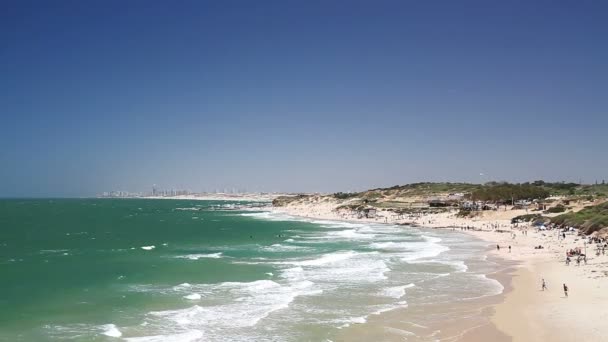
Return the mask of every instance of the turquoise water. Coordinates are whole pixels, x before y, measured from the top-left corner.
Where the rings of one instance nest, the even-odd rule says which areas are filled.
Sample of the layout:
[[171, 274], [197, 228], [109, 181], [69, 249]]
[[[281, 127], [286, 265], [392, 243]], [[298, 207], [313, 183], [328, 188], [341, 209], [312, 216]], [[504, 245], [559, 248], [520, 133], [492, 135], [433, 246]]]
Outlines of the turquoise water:
[[460, 300], [500, 292], [499, 285], [483, 276], [485, 263], [476, 257], [484, 245], [458, 233], [426, 231], [401, 226], [306, 220], [269, 212], [228, 210], [233, 202], [161, 200], [64, 199], [63, 200], [1, 200], [0, 208], [0, 340], [13, 341], [229, 341], [330, 341], [340, 332], [386, 311], [443, 300]]

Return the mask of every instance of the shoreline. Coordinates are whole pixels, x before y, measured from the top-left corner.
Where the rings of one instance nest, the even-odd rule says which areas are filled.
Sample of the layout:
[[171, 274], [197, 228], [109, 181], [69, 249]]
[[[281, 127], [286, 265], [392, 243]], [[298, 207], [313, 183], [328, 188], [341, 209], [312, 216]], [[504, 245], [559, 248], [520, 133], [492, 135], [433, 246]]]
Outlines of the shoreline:
[[199, 196], [191, 195], [167, 196], [150, 196], [128, 197], [93, 197], [99, 199], [143, 199], [172, 200], [184, 200], [207, 201], [235, 201], [258, 202], [271, 202], [272, 200], [281, 195], [270, 195], [248, 194], [237, 194], [233, 195], [225, 194], [221, 194], [213, 195], [212, 194]]
[[[457, 230], [487, 242], [489, 249], [484, 253], [490, 258], [496, 258], [503, 265], [510, 265], [508, 270], [500, 270], [494, 275], [504, 288], [497, 303], [493, 303], [487, 313], [490, 317], [491, 326], [480, 326], [462, 332], [456, 341], [478, 342], [490, 340], [522, 342], [550, 340], [554, 342], [571, 341], [582, 338], [586, 341], [603, 341], [608, 334], [608, 326], [598, 323], [608, 318], [608, 294], [601, 290], [608, 285], [608, 255], [596, 256], [592, 246], [587, 245], [587, 265], [576, 266], [574, 262], [569, 266], [564, 265], [565, 251], [574, 248], [584, 248], [583, 238], [569, 233], [564, 240], [558, 238], [556, 231], [536, 231], [526, 224], [515, 227], [510, 223], [510, 218], [522, 214], [516, 210], [493, 213], [488, 217], [480, 217], [473, 220], [458, 218], [448, 213], [422, 215], [412, 220], [398, 220], [393, 217], [382, 216], [371, 218], [346, 217], [335, 212], [328, 205], [309, 204], [270, 209], [274, 212], [310, 219], [321, 219], [343, 221], [409, 225], [420, 228], [447, 229]], [[570, 290], [568, 299], [564, 295], [561, 284], [567, 284]], [[548, 291], [541, 291], [542, 278], [548, 283]], [[501, 245], [500, 252], [491, 247]], [[544, 249], [534, 249], [541, 244]]]

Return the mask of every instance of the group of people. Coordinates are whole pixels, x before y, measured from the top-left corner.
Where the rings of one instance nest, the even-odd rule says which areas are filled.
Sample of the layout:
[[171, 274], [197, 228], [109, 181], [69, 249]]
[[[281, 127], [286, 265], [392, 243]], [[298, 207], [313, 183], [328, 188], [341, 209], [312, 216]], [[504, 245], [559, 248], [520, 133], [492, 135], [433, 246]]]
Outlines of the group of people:
[[596, 244], [596, 254], [597, 256], [601, 255], [605, 255], [606, 250], [608, 247], [608, 241], [606, 238], [602, 237], [589, 237], [588, 240], [588, 244]]
[[584, 256], [580, 247], [576, 247], [576, 248], [568, 250], [566, 253], [567, 255], [567, 257], [582, 256]]
[[571, 258], [576, 257], [576, 260], [577, 266], [580, 266], [582, 260], [586, 266], [587, 262], [587, 258], [585, 254], [583, 253], [579, 247], [576, 248], [572, 249], [571, 249], [566, 252], [566, 264], [568, 267], [571, 262]]

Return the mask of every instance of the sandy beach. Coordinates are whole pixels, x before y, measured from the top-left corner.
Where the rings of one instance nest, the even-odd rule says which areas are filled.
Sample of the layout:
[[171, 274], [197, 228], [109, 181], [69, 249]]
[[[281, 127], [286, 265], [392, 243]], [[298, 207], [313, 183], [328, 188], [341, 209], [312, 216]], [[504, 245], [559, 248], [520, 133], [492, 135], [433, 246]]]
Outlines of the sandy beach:
[[[599, 323], [608, 317], [608, 295], [604, 289], [608, 284], [608, 255], [596, 255], [596, 246], [584, 243], [586, 239], [570, 231], [565, 238], [560, 238], [557, 231], [539, 231], [526, 224], [512, 225], [510, 221], [512, 217], [525, 214], [526, 210], [508, 210], [488, 211], [473, 219], [455, 217], [455, 213], [430, 214], [413, 217], [398, 217], [391, 212], [379, 211], [375, 218], [360, 218], [335, 211], [333, 202], [300, 203], [272, 209], [287, 214], [311, 218], [397, 224], [413, 224], [421, 227], [459, 230], [488, 242], [488, 256], [503, 261], [504, 269], [493, 276], [505, 286], [503, 293], [488, 303], [490, 307], [486, 313], [491, 316], [492, 326], [480, 326], [457, 335], [459, 341], [486, 341], [490, 339], [497, 341], [574, 341], [580, 339], [587, 341], [605, 341], [608, 335], [608, 326]], [[587, 263], [581, 261], [579, 266], [574, 258], [569, 266], [565, 265], [566, 251], [575, 248], [586, 249]], [[564, 295], [563, 284], [569, 288], [568, 298]], [[546, 281], [547, 289], [542, 291], [542, 279]], [[540, 245], [544, 249], [536, 249]]]

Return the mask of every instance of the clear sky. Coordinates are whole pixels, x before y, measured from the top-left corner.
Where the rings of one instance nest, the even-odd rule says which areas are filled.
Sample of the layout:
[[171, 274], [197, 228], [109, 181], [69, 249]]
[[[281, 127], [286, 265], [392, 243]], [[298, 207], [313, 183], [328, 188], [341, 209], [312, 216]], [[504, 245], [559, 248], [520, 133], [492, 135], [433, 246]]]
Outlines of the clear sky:
[[109, 190], [149, 191], [154, 183], [163, 188], [186, 188], [197, 191], [228, 187], [262, 191], [348, 191], [420, 181], [557, 180], [592, 182], [608, 178], [608, 7], [607, 1], [236, 1], [35, 1], [9, 0], [0, 4], [0, 196], [86, 196]]

